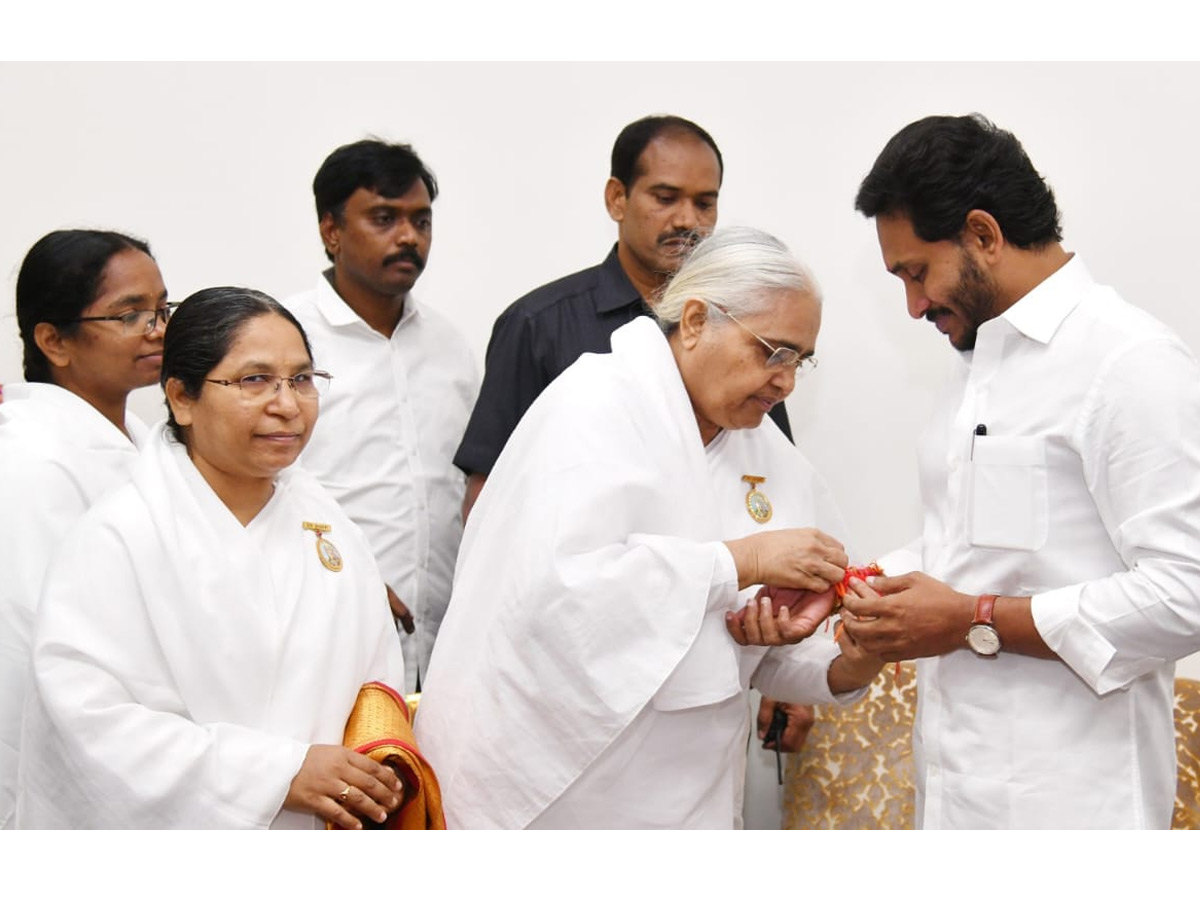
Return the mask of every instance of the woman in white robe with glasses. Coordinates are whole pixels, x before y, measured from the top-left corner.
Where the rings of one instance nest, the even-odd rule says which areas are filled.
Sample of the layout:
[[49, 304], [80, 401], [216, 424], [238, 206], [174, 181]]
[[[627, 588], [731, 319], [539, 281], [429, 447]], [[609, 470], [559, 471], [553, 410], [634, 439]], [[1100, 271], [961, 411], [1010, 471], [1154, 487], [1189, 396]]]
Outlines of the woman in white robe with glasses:
[[[843, 580], [848, 562], [840, 516], [817, 473], [765, 414], [787, 397], [815, 348], [822, 307], [809, 272], [776, 239], [752, 229], [726, 229], [702, 240], [654, 305], [655, 318], [638, 319], [613, 333], [611, 354], [586, 354], [545, 390], [516, 427], [468, 520], [449, 608], [431, 662], [415, 730], [441, 782], [450, 827], [526, 828], [729, 828], [739, 825], [749, 721], [746, 691], [752, 684], [768, 696], [796, 703], [850, 701], [883, 664], [822, 632], [791, 646], [765, 646], [813, 634], [833, 609], [833, 586]], [[757, 603], [759, 585], [773, 586]]]
[[36, 242], [23, 260], [16, 283], [16, 312], [23, 349], [24, 383], [8, 383], [0, 410], [0, 612], [0, 828], [13, 827], [21, 715], [28, 687], [29, 648], [37, 604], [49, 560], [68, 530], [98, 498], [126, 481], [147, 428], [126, 406], [131, 391], [159, 381], [164, 326], [171, 310], [163, 280], [146, 242], [112, 231], [68, 230], [49, 233]]
[[292, 315], [268, 296], [235, 287], [201, 291], [182, 302], [165, 334], [162, 376], [170, 416], [150, 434], [129, 483], [94, 507], [69, 534], [45, 584], [32, 652], [34, 684], [24, 723], [17, 809], [17, 827], [323, 827], [325, 819], [348, 829], [383, 820], [401, 804], [406, 788], [394, 770], [340, 745], [348, 717], [363, 683], [403, 684], [404, 667], [378, 569], [360, 532], [314, 479], [293, 464], [318, 421], [318, 393], [330, 377], [314, 370], [308, 340]]

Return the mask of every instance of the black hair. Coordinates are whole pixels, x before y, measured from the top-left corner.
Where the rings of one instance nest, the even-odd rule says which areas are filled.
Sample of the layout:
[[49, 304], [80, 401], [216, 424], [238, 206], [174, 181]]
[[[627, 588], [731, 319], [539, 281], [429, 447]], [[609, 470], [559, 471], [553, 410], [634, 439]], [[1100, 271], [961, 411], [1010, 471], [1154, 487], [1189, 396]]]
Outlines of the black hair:
[[[164, 337], [160, 385], [165, 389], [169, 378], [179, 379], [186, 397], [197, 398], [205, 384], [205, 380], [227, 355], [246, 323], [258, 317], [275, 314], [283, 318], [297, 328], [311, 360], [312, 349], [304, 329], [291, 312], [270, 296], [252, 289], [236, 287], [213, 287], [194, 292], [181, 303], [169, 320]], [[167, 424], [175, 438], [186, 445], [182, 428], [176, 422], [172, 408], [167, 401]]]
[[339, 224], [342, 220], [346, 202], [355, 191], [361, 188], [372, 191], [386, 198], [400, 197], [413, 187], [418, 179], [423, 182], [432, 201], [436, 199], [438, 192], [436, 179], [409, 144], [388, 143], [376, 138], [370, 138], [339, 147], [326, 158], [314, 178], [313, 187], [318, 222], [330, 213]]
[[16, 310], [19, 330], [23, 345], [23, 361], [24, 377], [27, 382], [53, 383], [51, 365], [34, 338], [38, 323], [51, 323], [64, 335], [73, 334], [79, 327], [77, 319], [100, 293], [105, 269], [112, 258], [121, 252], [135, 250], [153, 258], [148, 244], [134, 237], [114, 231], [88, 230], [60, 230], [49, 233], [37, 241], [27, 253], [21, 265], [16, 284]]
[[647, 146], [655, 139], [664, 135], [690, 135], [702, 141], [712, 149], [717, 159], [720, 174], [723, 180], [723, 159], [720, 151], [710, 134], [692, 121], [673, 115], [645, 116], [624, 127], [616, 139], [612, 150], [610, 176], [620, 181], [628, 192], [636, 178], [643, 174], [640, 164], [641, 157]]
[[931, 116], [907, 125], [888, 142], [859, 188], [854, 207], [868, 217], [902, 215], [911, 221], [914, 232], [924, 241], [958, 240], [971, 209], [983, 210], [995, 218], [1007, 242], [1023, 249], [1039, 249], [1062, 239], [1060, 217], [1052, 191], [1038, 173], [1016, 137], [977, 113], [965, 117]]

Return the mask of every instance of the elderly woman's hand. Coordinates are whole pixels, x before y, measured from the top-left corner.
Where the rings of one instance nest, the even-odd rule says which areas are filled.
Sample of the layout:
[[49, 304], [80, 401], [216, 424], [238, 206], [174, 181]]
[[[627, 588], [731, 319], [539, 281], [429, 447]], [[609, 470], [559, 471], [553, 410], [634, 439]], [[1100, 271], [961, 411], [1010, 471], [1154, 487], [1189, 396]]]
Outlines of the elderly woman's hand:
[[771, 646], [796, 643], [811, 635], [831, 613], [835, 602], [833, 588], [819, 592], [764, 586], [743, 609], [726, 613], [726, 627], [737, 644], [744, 645]]
[[311, 745], [300, 769], [293, 779], [283, 805], [284, 809], [315, 814], [344, 829], [362, 829], [361, 816], [381, 823], [402, 804], [404, 792], [403, 782], [392, 769], [345, 747], [336, 745]]
[[843, 580], [849, 560], [844, 547], [839, 541], [813, 527], [759, 532], [740, 539], [725, 542], [737, 565], [740, 589], [756, 583], [822, 593]]

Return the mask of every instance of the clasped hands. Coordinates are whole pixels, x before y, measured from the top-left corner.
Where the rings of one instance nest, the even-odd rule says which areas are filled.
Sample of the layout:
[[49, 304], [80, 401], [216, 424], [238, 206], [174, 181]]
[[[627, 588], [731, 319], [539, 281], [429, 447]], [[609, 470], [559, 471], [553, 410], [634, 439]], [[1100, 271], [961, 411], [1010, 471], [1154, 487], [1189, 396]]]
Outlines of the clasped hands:
[[[760, 532], [742, 540], [727, 542], [738, 569], [740, 588], [757, 583], [764, 585], [743, 609], [726, 613], [726, 627], [736, 644], [774, 646], [797, 643], [813, 634], [835, 609], [837, 593], [834, 588], [842, 584], [849, 562], [843, 545], [817, 529], [791, 529], [773, 532]], [[841, 653], [829, 667], [828, 682], [832, 693], [839, 694], [865, 686], [875, 678], [885, 660], [856, 641], [854, 635], [844, 629], [835, 637]], [[851, 578], [849, 593], [859, 598], [868, 593], [879, 597], [861, 579]]]
[[744, 608], [726, 613], [726, 626], [735, 642], [741, 645], [779, 645], [798, 642], [811, 635], [832, 612], [835, 604], [834, 586], [843, 580], [848, 560], [843, 544], [813, 527], [761, 532], [727, 543], [738, 571], [740, 588], [759, 583], [764, 585]]
[[938, 656], [963, 647], [974, 614], [975, 598], [954, 590], [948, 585], [919, 571], [892, 577], [876, 576], [865, 582], [854, 578], [842, 602], [841, 619], [845, 633], [866, 651], [888, 662]]
[[[843, 582], [849, 562], [843, 544], [815, 528], [759, 532], [738, 540], [726, 542], [737, 566], [740, 588], [755, 584], [764, 585], [743, 609], [726, 613], [726, 627], [737, 644], [775, 646], [798, 642], [811, 635], [836, 606], [834, 586]], [[973, 616], [974, 599], [918, 571], [896, 576], [874, 576], [867, 582], [851, 577], [840, 611], [844, 632], [861, 652], [889, 662], [938, 655], [962, 647]]]

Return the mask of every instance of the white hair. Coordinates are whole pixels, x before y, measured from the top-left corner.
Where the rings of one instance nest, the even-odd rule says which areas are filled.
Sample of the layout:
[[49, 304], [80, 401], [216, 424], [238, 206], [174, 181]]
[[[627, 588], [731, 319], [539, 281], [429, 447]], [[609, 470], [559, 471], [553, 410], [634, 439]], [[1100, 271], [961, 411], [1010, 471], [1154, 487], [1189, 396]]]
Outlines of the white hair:
[[686, 301], [694, 298], [716, 304], [739, 318], [766, 311], [782, 292], [798, 292], [810, 295], [820, 303], [820, 291], [809, 269], [797, 260], [780, 240], [758, 229], [742, 226], [734, 226], [718, 230], [700, 241], [674, 276], [663, 289], [653, 308], [654, 314], [664, 331], [670, 333], [679, 325]]

